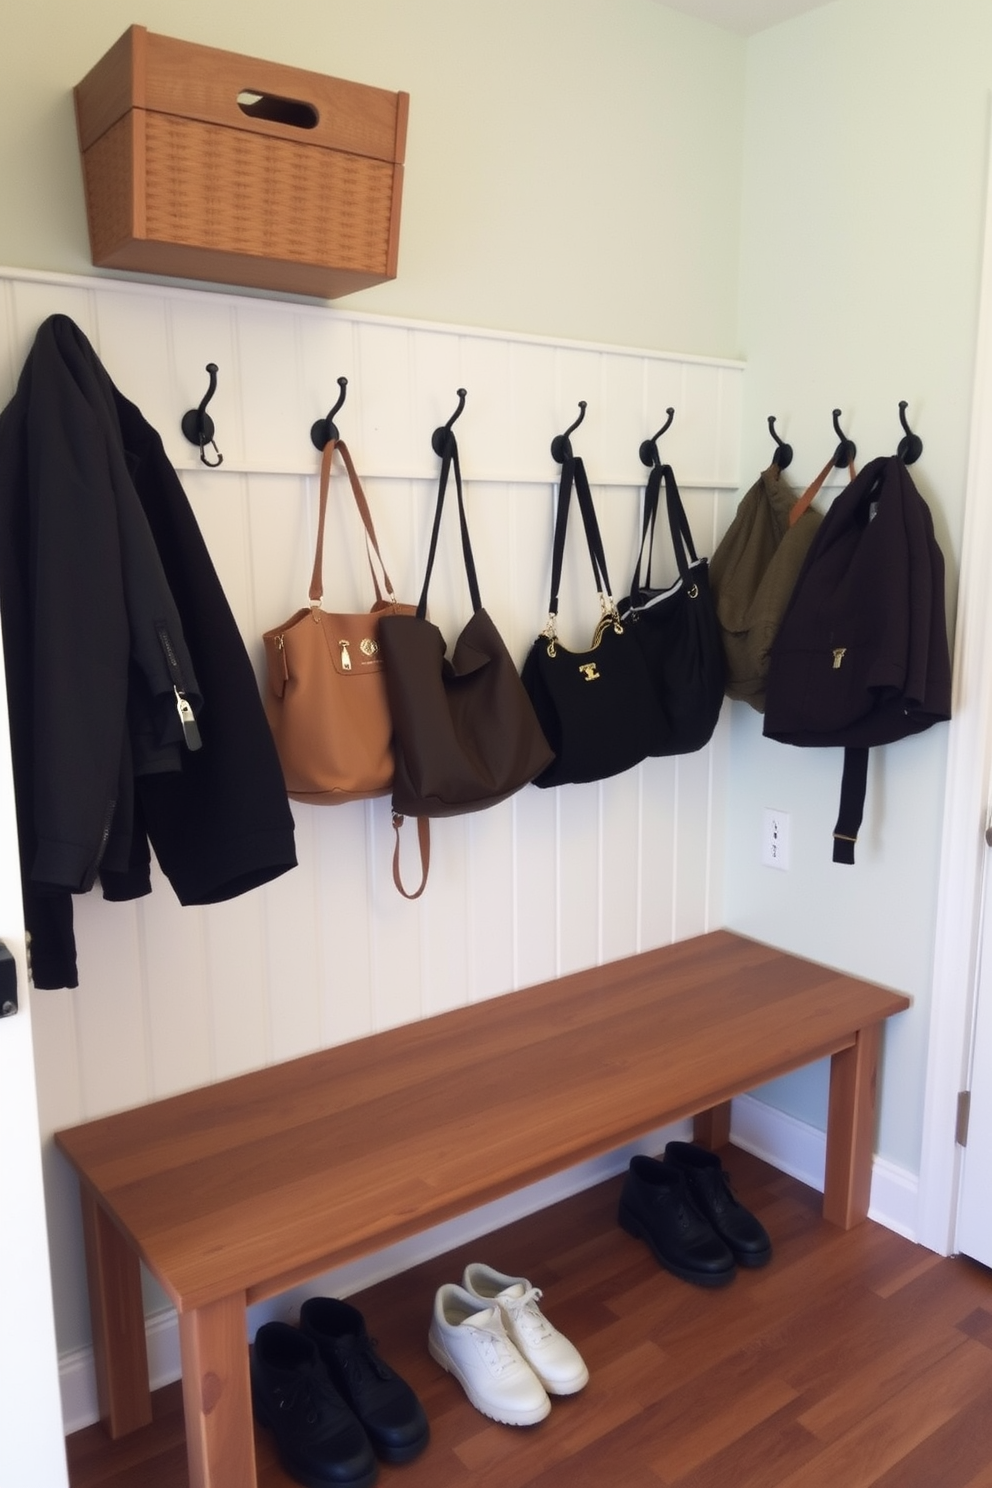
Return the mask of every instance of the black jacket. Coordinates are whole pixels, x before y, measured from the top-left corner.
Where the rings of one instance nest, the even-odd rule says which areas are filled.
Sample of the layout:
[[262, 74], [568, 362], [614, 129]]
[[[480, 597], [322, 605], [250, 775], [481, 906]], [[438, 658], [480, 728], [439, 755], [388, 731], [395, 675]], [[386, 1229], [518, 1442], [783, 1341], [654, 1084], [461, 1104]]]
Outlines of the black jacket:
[[[12, 400], [0, 416], [0, 595], [23, 890], [34, 981], [38, 987], [77, 986], [70, 894], [88, 889], [99, 875], [106, 898], [129, 899], [150, 891], [149, 842], [182, 904], [216, 902], [266, 882], [296, 864], [293, 825], [281, 773], [247, 654], [184, 491], [154, 430], [114, 387], [82, 331], [64, 316], [53, 316], [41, 326]], [[195, 715], [203, 748], [190, 749], [195, 730], [184, 732], [179, 706]]]

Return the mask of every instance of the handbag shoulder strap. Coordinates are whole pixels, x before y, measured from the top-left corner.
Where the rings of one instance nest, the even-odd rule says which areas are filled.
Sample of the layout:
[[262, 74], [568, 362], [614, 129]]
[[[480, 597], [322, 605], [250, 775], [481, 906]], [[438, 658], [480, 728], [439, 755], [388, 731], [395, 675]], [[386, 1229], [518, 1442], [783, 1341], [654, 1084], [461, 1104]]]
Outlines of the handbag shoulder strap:
[[439, 478], [437, 499], [424, 583], [416, 613], [419, 620], [426, 617], [428, 590], [435, 559], [445, 494], [450, 472], [454, 471], [464, 564], [474, 613], [481, 609], [481, 600], [466, 518], [457, 442], [453, 431], [447, 429]]
[[324, 445], [320, 470], [319, 509], [315, 556], [309, 591], [311, 606], [319, 606], [322, 598], [322, 575], [324, 532], [331, 471], [335, 449], [339, 452], [346, 469], [355, 501], [365, 529], [366, 548], [377, 604], [382, 605], [383, 595], [373, 558], [373, 552], [381, 570], [383, 588], [389, 601], [395, 604], [395, 595], [379, 549], [370, 511], [349, 451], [344, 441], [331, 439]]
[[581, 458], [568, 454], [562, 464], [555, 521], [552, 560], [551, 587], [549, 603], [549, 623], [553, 623], [558, 614], [561, 582], [569, 508], [573, 486], [575, 490], [584, 528], [595, 583], [605, 611], [614, 609], [603, 544], [587, 475]]
[[[793, 527], [810, 507], [814, 499], [819, 492], [827, 476], [835, 466], [833, 457], [823, 468], [803, 494], [796, 501], [789, 513], [789, 528]], [[848, 465], [849, 484], [855, 479], [856, 472], [853, 460]]]
[[[691, 562], [695, 564], [698, 560], [687, 517], [672, 466], [657, 464], [652, 467], [645, 488], [641, 542], [631, 588], [632, 594], [641, 588], [641, 569], [645, 567], [644, 587], [651, 588], [651, 568], [656, 520], [662, 480], [665, 486], [667, 511], [673, 548], [680, 578], [686, 580]], [[648, 555], [645, 564], [645, 547]]]

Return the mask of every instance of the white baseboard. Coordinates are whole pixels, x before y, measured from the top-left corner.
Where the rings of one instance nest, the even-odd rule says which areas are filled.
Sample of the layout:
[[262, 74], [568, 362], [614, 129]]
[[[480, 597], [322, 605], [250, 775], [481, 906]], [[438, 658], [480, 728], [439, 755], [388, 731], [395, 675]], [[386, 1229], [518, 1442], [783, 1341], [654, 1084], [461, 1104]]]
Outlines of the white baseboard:
[[[824, 1186], [826, 1140], [825, 1132], [796, 1119], [753, 1097], [745, 1095], [733, 1101], [731, 1134], [733, 1143], [821, 1192]], [[886, 1159], [876, 1156], [873, 1161], [869, 1218], [913, 1241], [917, 1239], [917, 1218], [918, 1176]]]
[[[277, 1317], [293, 1321], [304, 1297], [316, 1293], [345, 1297], [625, 1171], [635, 1152], [658, 1153], [669, 1139], [689, 1139], [692, 1125], [687, 1121], [654, 1132], [603, 1157], [572, 1168], [321, 1277], [248, 1310], [248, 1336], [252, 1336], [260, 1323]], [[735, 1144], [822, 1192], [825, 1163], [825, 1133], [746, 1095], [733, 1102], [732, 1139]], [[915, 1239], [918, 1178], [884, 1159], [874, 1159], [870, 1218], [910, 1239]], [[92, 1348], [83, 1346], [59, 1357], [64, 1428], [67, 1435], [99, 1419]], [[175, 1311], [166, 1308], [146, 1319], [149, 1375], [153, 1390], [180, 1378], [178, 1328]]]

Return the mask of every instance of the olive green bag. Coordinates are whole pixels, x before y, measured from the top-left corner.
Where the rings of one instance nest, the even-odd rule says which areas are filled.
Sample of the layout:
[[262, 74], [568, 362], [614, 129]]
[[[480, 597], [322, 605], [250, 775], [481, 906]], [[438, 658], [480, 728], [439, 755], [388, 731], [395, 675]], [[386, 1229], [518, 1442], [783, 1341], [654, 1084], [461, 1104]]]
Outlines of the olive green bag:
[[763, 713], [770, 651], [806, 555], [822, 517], [811, 504], [833, 464], [831, 460], [801, 498], [797, 496], [775, 463], [765, 470], [741, 500], [734, 519], [710, 560], [709, 576], [726, 659], [726, 696], [746, 702]]

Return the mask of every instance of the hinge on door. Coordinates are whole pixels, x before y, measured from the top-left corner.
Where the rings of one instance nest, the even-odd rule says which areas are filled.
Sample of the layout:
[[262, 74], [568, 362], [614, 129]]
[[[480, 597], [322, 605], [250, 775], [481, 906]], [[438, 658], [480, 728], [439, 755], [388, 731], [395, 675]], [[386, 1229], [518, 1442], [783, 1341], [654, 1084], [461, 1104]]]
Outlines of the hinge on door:
[[957, 1102], [957, 1113], [955, 1139], [958, 1146], [967, 1147], [970, 1108], [971, 1092], [967, 1090], [959, 1091]]

